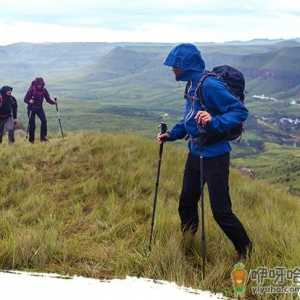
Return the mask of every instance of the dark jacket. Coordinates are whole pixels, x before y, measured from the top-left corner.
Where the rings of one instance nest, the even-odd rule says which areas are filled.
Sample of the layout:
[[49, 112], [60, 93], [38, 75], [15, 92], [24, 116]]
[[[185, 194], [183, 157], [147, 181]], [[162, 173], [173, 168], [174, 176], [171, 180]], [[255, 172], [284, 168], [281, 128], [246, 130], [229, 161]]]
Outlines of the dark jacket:
[[[188, 92], [185, 102], [184, 116], [181, 121], [174, 126], [170, 133], [170, 141], [181, 139], [188, 135], [193, 139], [199, 136], [199, 129], [195, 117], [198, 111], [203, 110], [199, 101], [191, 101], [197, 98], [196, 91], [197, 86], [205, 70], [205, 63], [202, 58], [199, 50], [193, 44], [181, 44], [172, 50], [165, 61], [165, 65], [178, 68], [185, 72], [176, 80], [190, 82], [191, 86]], [[203, 129], [210, 133], [221, 134], [236, 126], [247, 119], [248, 111], [246, 108], [226, 87], [223, 82], [215, 78], [211, 77], [204, 82], [203, 89], [206, 109], [212, 116], [212, 121]], [[189, 140], [189, 149], [194, 155], [208, 157], [213, 157], [221, 155], [231, 151], [230, 145], [228, 141], [224, 140], [214, 144], [201, 146], [197, 143], [193, 143], [193, 140]]]
[[16, 99], [12, 96], [9, 96], [5, 94], [9, 91], [13, 91], [11, 87], [4, 86], [0, 91], [0, 95], [1, 93], [2, 100], [0, 100], [0, 119], [4, 120], [5, 119], [9, 119], [7, 118], [12, 117], [15, 119], [17, 118], [17, 109], [18, 107]]
[[[52, 100], [47, 90], [44, 86], [44, 82], [41, 78], [37, 78], [37, 79], [33, 81], [25, 97], [24, 102], [28, 104], [28, 109], [33, 110], [38, 110], [42, 108], [43, 103], [44, 99], [49, 103], [51, 104], [55, 104], [55, 101]], [[39, 89], [38, 90], [37, 85], [41, 85], [42, 87], [43, 88]], [[30, 99], [31, 100], [35, 101], [32, 103], [30, 103]]]

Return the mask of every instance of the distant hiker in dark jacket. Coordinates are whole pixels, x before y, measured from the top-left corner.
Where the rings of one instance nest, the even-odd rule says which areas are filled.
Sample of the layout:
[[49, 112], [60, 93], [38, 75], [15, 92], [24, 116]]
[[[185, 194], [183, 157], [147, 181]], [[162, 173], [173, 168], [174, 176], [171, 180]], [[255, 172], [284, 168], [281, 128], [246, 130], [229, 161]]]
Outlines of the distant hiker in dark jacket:
[[166, 59], [164, 64], [173, 68], [177, 81], [185, 81], [191, 84], [186, 96], [185, 105], [185, 110], [183, 118], [171, 131], [163, 135], [159, 134], [157, 139], [160, 143], [164, 141], [174, 141], [189, 136], [189, 152], [185, 168], [183, 184], [179, 206], [179, 213], [184, 234], [188, 232], [194, 235], [197, 230], [199, 221], [198, 212], [198, 202], [201, 194], [200, 173], [200, 156], [203, 156], [203, 167], [204, 183], [207, 183], [213, 216], [223, 231], [232, 242], [238, 254], [238, 259], [246, 258], [252, 244], [242, 224], [233, 212], [228, 183], [231, 147], [227, 139], [208, 145], [202, 145], [196, 142], [195, 138], [199, 136], [199, 123], [204, 131], [215, 134], [223, 133], [239, 124], [247, 119], [248, 112], [244, 105], [230, 92], [223, 82], [215, 77], [209, 77], [202, 83], [206, 109], [201, 106], [200, 101], [192, 101], [197, 99], [196, 88], [205, 71], [205, 64], [198, 49], [193, 44], [181, 44], [173, 49]]
[[44, 98], [50, 105], [55, 105], [56, 102], [50, 98], [50, 95], [45, 87], [45, 83], [43, 78], [36, 78], [32, 83], [25, 97], [24, 102], [28, 104], [29, 130], [29, 141], [34, 144], [35, 136], [35, 116], [37, 115], [41, 122], [40, 141], [44, 142], [48, 141], [47, 136], [47, 121], [45, 113], [43, 108], [43, 104]]
[[7, 131], [8, 133], [8, 139], [9, 143], [14, 143], [15, 139], [14, 136], [15, 122], [17, 122], [17, 103], [16, 99], [12, 96], [12, 90], [14, 89], [8, 86], [5, 86], [1, 88], [0, 93], [0, 143], [2, 143], [2, 140], [4, 132]]

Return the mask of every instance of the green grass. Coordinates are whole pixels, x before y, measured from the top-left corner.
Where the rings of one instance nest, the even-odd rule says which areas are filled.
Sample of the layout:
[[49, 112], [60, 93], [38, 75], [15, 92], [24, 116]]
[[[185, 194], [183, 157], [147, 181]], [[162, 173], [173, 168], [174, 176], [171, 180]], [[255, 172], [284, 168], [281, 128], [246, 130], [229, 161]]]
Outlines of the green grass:
[[290, 192], [295, 194], [300, 195], [300, 150], [296, 148], [280, 146], [275, 144], [265, 143], [265, 151], [257, 155], [234, 159], [234, 165], [239, 166], [248, 167], [254, 169], [258, 177], [259, 178], [264, 179], [282, 186]]
[[[151, 255], [147, 251], [157, 157], [157, 145], [149, 139], [127, 135], [81, 133], [69, 135], [65, 140], [54, 139], [48, 144], [29, 145], [19, 140], [14, 148], [4, 145], [0, 149], [1, 160], [0, 209], [0, 268], [74, 274], [102, 278], [122, 277], [127, 275], [147, 277], [172, 281], [188, 286], [216, 291], [232, 296], [230, 276], [235, 257], [234, 249], [214, 221], [208, 205], [208, 200], [206, 192], [206, 218], [208, 259], [207, 276], [205, 281], [201, 281], [201, 258], [197, 255], [193, 258], [185, 256], [181, 249], [181, 236], [177, 208], [185, 156], [185, 152], [177, 147], [167, 145], [163, 162], [158, 207], [155, 241]], [[231, 192], [234, 209], [249, 232], [254, 242], [255, 248], [252, 258], [247, 264], [247, 269], [263, 266], [273, 267], [280, 265], [291, 267], [299, 266], [300, 254], [299, 225], [300, 199], [290, 195], [286, 191], [259, 181], [249, 179], [232, 170], [231, 177]], [[274, 299], [271, 295], [262, 299]]]
[[[126, 133], [130, 132], [138, 133], [150, 136], [157, 128], [162, 119], [162, 115], [166, 112], [170, 112], [162, 109], [148, 110], [144, 107], [135, 107], [128, 105], [113, 106], [99, 101], [64, 100], [59, 102], [59, 108], [61, 113], [63, 128], [67, 131], [81, 131], [85, 130], [92, 131], [97, 131]], [[44, 106], [48, 119], [49, 134], [52, 134], [58, 132], [58, 125], [55, 107], [45, 104]], [[27, 126], [28, 120], [27, 114], [24, 106], [20, 104], [19, 117], [25, 127]], [[172, 113], [171, 117], [168, 121], [173, 124], [180, 118], [176, 113]], [[39, 127], [39, 121], [37, 117], [37, 124]]]

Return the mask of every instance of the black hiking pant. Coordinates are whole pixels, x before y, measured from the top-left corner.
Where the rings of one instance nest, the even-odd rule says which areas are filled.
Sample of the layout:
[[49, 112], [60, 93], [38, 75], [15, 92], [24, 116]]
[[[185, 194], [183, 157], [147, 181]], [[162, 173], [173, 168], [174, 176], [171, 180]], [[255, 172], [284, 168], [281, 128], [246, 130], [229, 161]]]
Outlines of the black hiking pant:
[[36, 121], [35, 123], [36, 115], [37, 115], [41, 122], [40, 139], [41, 141], [45, 141], [47, 138], [47, 121], [45, 113], [43, 109], [44, 108], [41, 108], [37, 110], [32, 110], [28, 109], [29, 125], [29, 141], [33, 143], [35, 139], [35, 135]]
[[[217, 157], [209, 158], [203, 158], [203, 163], [204, 183], [206, 183], [208, 187], [211, 208], [214, 217], [216, 221], [221, 228], [234, 245], [235, 249], [240, 253], [244, 253], [250, 245], [250, 240], [243, 226], [232, 210], [232, 206], [229, 191], [229, 176], [230, 154], [228, 153]], [[183, 231], [189, 230], [195, 233], [197, 230], [199, 221], [198, 210], [198, 204], [201, 194], [200, 161], [200, 156], [195, 156], [190, 153], [187, 159], [184, 173], [183, 186], [180, 198], [179, 211]]]

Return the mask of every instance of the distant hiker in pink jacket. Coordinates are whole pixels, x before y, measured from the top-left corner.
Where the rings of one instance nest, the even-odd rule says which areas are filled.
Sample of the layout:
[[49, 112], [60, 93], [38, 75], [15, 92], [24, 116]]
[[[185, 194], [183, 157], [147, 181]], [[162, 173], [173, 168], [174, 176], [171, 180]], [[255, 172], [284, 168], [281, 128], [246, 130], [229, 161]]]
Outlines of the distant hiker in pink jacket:
[[35, 116], [37, 115], [41, 122], [40, 140], [43, 142], [48, 142], [47, 135], [47, 121], [43, 106], [44, 98], [51, 106], [56, 104], [55, 100], [52, 100], [45, 86], [45, 81], [41, 78], [36, 78], [32, 83], [25, 97], [24, 102], [28, 104], [27, 110], [28, 108], [29, 126], [29, 141], [34, 144], [35, 136]]

